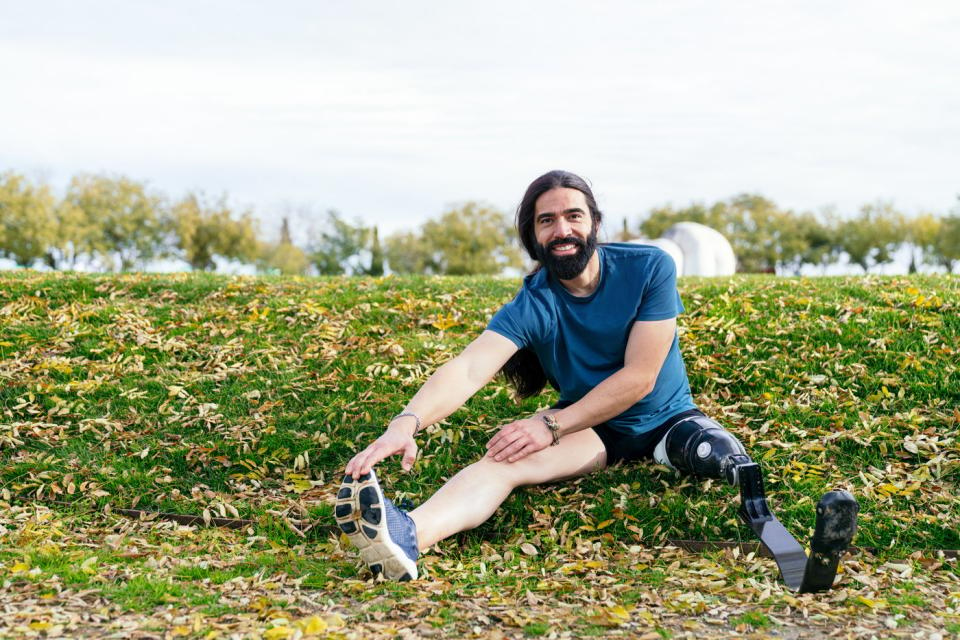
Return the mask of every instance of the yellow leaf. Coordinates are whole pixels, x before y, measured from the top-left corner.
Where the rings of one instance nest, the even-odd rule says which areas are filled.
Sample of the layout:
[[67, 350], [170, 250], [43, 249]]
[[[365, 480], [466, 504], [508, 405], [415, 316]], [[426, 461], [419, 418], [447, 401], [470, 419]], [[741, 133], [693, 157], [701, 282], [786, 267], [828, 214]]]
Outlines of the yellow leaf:
[[858, 596], [857, 601], [873, 609], [881, 609], [886, 608], [888, 604], [886, 600], [881, 599], [875, 600], [870, 599], [863, 596]]
[[282, 640], [290, 637], [296, 633], [294, 629], [288, 626], [278, 626], [267, 630], [264, 632], [263, 637], [267, 640]]
[[443, 314], [439, 314], [436, 320], [431, 325], [441, 331], [445, 331], [447, 329], [460, 324], [459, 321], [455, 320], [453, 314], [449, 314], [445, 316]]
[[323, 633], [327, 630], [328, 626], [327, 622], [321, 617], [314, 615], [297, 622], [296, 625], [305, 635], [315, 635]]
[[96, 556], [92, 556], [83, 561], [80, 567], [81, 571], [89, 575], [93, 575], [96, 573], [96, 569], [94, 568], [98, 561], [98, 559]]
[[11, 567], [11, 573], [15, 574], [20, 573], [27, 572], [30, 568], [28, 564], [22, 562], [18, 562]]
[[630, 612], [621, 605], [615, 605], [607, 609], [607, 614], [611, 619], [620, 623], [627, 623], [630, 619]]
[[614, 519], [610, 519], [602, 522], [596, 526], [596, 529], [599, 530], [605, 528], [610, 525], [616, 521]]
[[181, 625], [173, 627], [173, 628], [171, 633], [172, 637], [184, 636], [189, 636], [191, 632], [191, 628], [187, 626]]

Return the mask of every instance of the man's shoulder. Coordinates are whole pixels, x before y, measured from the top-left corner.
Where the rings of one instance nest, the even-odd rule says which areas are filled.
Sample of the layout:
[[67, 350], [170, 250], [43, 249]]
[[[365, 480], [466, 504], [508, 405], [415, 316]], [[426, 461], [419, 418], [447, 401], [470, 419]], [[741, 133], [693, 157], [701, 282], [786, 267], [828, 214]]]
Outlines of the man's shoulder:
[[630, 243], [610, 243], [602, 246], [605, 272], [609, 282], [616, 283], [614, 287], [627, 286], [632, 291], [637, 290], [644, 291], [652, 282], [659, 282], [676, 274], [676, 266], [672, 257], [664, 250], [655, 246]]
[[549, 291], [549, 283], [547, 278], [546, 270], [541, 267], [531, 273], [525, 276], [521, 285], [520, 294], [524, 292], [532, 293], [547, 290]]
[[602, 252], [607, 258], [615, 260], [658, 260], [669, 256], [664, 250], [656, 246], [634, 243], [616, 242], [601, 244]]
[[544, 313], [546, 309], [553, 307], [556, 302], [556, 295], [551, 286], [545, 269], [540, 268], [524, 277], [521, 287], [513, 299], [506, 306], [511, 307], [513, 311], [529, 313]]

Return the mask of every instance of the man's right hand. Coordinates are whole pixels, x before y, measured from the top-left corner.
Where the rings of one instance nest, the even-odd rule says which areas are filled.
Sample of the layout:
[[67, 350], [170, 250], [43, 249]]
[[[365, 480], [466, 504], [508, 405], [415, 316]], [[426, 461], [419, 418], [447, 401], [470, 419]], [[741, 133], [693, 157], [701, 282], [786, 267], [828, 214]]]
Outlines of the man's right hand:
[[390, 426], [381, 436], [365, 449], [353, 457], [346, 466], [345, 473], [354, 477], [358, 477], [370, 472], [374, 465], [389, 456], [398, 453], [403, 452], [402, 467], [406, 472], [410, 470], [416, 458], [418, 448], [413, 436], [408, 429], [398, 426]]

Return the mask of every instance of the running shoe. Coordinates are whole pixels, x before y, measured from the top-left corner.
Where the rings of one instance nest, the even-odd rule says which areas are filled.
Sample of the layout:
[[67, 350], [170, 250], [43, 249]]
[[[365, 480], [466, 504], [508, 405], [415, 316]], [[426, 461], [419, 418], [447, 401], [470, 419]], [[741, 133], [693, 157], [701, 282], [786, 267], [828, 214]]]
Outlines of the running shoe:
[[363, 560], [375, 576], [382, 573], [389, 580], [403, 581], [416, 579], [418, 575], [416, 563], [418, 552], [416, 525], [407, 513], [385, 497], [374, 472], [372, 471], [355, 479], [350, 475], [346, 475], [337, 496], [335, 515], [338, 526], [358, 549]]

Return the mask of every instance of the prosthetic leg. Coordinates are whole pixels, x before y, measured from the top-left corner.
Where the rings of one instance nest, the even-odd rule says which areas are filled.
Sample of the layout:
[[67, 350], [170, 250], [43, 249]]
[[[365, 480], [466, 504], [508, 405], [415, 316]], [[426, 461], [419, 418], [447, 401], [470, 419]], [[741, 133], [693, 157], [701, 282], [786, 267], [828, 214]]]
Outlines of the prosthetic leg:
[[766, 501], [759, 465], [752, 461], [739, 441], [714, 421], [703, 416], [693, 416], [679, 422], [669, 429], [655, 449], [654, 460], [696, 478], [719, 478], [739, 487], [741, 496], [740, 517], [753, 531], [773, 556], [788, 587], [801, 593], [825, 591], [832, 586], [840, 558], [849, 546], [855, 533], [859, 505], [850, 493], [840, 490], [830, 491], [822, 497], [816, 508], [816, 527], [810, 543], [810, 557], [796, 540], [771, 513]]

